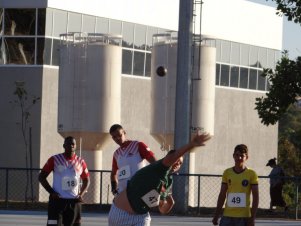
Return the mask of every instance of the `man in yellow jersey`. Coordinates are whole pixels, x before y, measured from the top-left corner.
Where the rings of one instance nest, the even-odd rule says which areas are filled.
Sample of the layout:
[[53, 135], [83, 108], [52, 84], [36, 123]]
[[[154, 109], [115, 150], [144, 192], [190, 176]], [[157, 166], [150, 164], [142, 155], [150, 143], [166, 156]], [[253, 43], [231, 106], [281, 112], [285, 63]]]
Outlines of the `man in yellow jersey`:
[[[248, 150], [247, 146], [243, 144], [240, 144], [235, 147], [233, 155], [235, 166], [227, 169], [223, 173], [221, 189], [218, 198], [216, 210], [212, 223], [215, 225], [218, 225], [218, 220], [220, 215], [222, 211], [223, 206], [226, 200], [225, 208], [219, 226], [251, 226], [255, 225], [255, 219], [259, 201], [258, 181], [258, 177], [255, 171], [245, 166], [245, 164], [248, 158]], [[252, 193], [252, 205], [250, 208], [250, 197]]]

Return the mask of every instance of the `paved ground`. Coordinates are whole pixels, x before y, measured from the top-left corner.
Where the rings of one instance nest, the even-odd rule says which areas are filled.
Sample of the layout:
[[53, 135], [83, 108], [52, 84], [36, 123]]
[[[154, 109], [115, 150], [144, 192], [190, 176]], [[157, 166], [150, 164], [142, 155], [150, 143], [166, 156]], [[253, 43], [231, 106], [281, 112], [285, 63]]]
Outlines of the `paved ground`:
[[[40, 226], [45, 225], [46, 219], [46, 212], [20, 211], [6, 211], [0, 210], [0, 226]], [[212, 226], [211, 222], [211, 218], [189, 217], [163, 216], [152, 216], [152, 226]], [[256, 219], [256, 226], [301, 226], [301, 221], [290, 220], [264, 219]], [[84, 214], [83, 221], [83, 226], [107, 226], [107, 214], [90, 214]]]

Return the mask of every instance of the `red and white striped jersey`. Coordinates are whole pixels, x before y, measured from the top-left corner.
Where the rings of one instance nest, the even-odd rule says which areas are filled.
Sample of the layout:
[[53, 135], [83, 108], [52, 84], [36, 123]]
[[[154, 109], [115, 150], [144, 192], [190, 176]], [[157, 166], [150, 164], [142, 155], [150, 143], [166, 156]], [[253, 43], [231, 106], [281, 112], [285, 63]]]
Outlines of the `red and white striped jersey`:
[[53, 188], [56, 192], [60, 194], [60, 197], [68, 199], [77, 198], [79, 192], [80, 186], [80, 178], [89, 178], [89, 172], [87, 166], [85, 162], [80, 156], [74, 155], [69, 159], [62, 153], [53, 156], [49, 158], [47, 162], [44, 166], [42, 170], [49, 173], [53, 171]]
[[118, 186], [118, 191], [119, 193], [126, 188], [127, 182], [139, 169], [143, 167], [147, 164], [146, 160], [148, 160], [152, 157], [154, 157], [154, 153], [142, 142], [134, 141], [128, 141], [116, 150], [113, 155], [112, 169], [113, 171], [117, 170]]

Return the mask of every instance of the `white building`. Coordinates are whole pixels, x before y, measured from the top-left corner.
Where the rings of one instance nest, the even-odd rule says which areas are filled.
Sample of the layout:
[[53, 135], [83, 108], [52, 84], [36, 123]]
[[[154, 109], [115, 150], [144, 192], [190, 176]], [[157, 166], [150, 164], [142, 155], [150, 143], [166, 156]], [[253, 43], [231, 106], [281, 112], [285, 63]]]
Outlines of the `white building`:
[[[17, 99], [13, 93], [15, 89], [15, 81], [23, 81], [28, 93], [41, 98], [31, 109], [30, 121], [29, 125], [32, 129], [32, 167], [37, 168], [42, 167], [50, 155], [62, 151], [63, 138], [58, 132], [58, 110], [59, 52], [60, 34], [71, 32], [80, 32], [122, 35], [121, 114], [120, 122], [127, 131], [129, 138], [143, 140], [160, 158], [165, 154], [160, 151], [160, 145], [150, 134], [150, 84], [152, 35], [177, 30], [178, 26], [179, 0], [173, 0], [22, 0], [1, 0], [0, 5], [0, 126], [0, 141], [2, 149], [0, 153], [0, 166], [5, 167], [26, 167], [23, 140], [20, 128], [16, 123], [20, 121], [20, 109], [9, 101]], [[196, 4], [195, 33], [216, 38], [207, 44], [216, 47], [215, 128], [214, 137], [202, 151], [195, 153], [195, 162], [190, 162], [194, 173], [221, 174], [225, 168], [233, 164], [232, 155], [235, 144], [244, 143], [249, 147], [250, 153], [249, 166], [257, 171], [259, 175], [267, 175], [268, 171], [265, 166], [266, 160], [277, 155], [277, 144], [278, 126], [263, 126], [255, 109], [255, 98], [264, 95], [269, 88], [265, 78], [260, 76], [262, 69], [268, 67], [274, 67], [282, 48], [282, 18], [276, 16], [274, 8], [242, 0], [204, 0], [202, 6]], [[112, 154], [117, 146], [111, 140], [105, 145], [101, 146], [93, 156], [88, 150], [82, 150], [82, 154], [87, 158], [88, 165], [97, 170], [103, 169], [110, 170]]]

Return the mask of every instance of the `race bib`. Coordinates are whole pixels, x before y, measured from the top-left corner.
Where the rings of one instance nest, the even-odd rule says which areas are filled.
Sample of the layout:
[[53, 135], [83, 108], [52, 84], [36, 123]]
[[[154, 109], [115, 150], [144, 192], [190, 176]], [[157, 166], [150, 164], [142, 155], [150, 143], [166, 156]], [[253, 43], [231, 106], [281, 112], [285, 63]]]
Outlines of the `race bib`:
[[152, 190], [146, 194], [141, 198], [146, 204], [147, 206], [151, 208], [151, 207], [155, 207], [159, 205], [160, 198], [160, 194], [154, 189]]
[[130, 167], [129, 165], [125, 165], [127, 166], [121, 167], [118, 171], [118, 179], [120, 180], [129, 178], [131, 176]]
[[227, 200], [227, 205], [230, 207], [246, 207], [246, 194], [244, 193], [228, 193]]
[[67, 190], [72, 190], [76, 187], [78, 183], [76, 178], [74, 177], [63, 177], [62, 180], [62, 190], [69, 191]]

